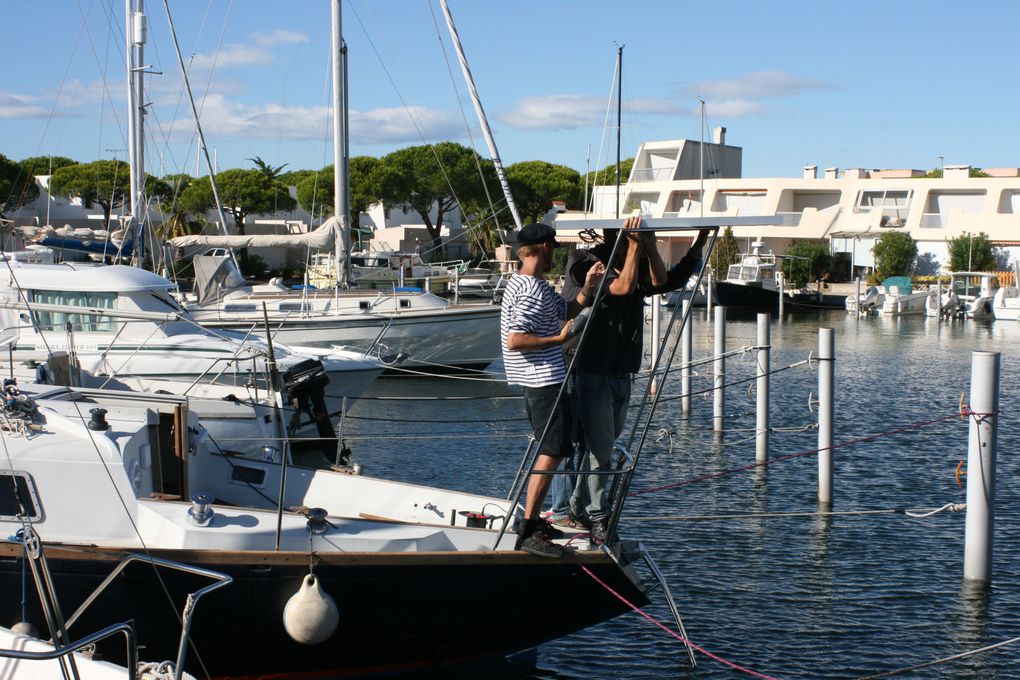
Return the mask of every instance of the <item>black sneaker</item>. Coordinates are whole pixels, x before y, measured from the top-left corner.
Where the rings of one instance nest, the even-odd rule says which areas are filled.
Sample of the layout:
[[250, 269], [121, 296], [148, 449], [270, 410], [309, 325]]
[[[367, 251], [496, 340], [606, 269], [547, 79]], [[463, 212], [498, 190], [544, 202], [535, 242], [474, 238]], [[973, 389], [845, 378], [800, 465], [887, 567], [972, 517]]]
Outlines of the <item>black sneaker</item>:
[[608, 520], [604, 518], [602, 519], [593, 520], [593, 525], [591, 531], [591, 537], [592, 541], [599, 544], [603, 544], [608, 540], [609, 534]]
[[519, 543], [519, 549], [534, 555], [542, 557], [556, 558], [563, 556], [563, 549], [559, 546], [551, 542], [548, 536], [542, 531], [536, 531]]

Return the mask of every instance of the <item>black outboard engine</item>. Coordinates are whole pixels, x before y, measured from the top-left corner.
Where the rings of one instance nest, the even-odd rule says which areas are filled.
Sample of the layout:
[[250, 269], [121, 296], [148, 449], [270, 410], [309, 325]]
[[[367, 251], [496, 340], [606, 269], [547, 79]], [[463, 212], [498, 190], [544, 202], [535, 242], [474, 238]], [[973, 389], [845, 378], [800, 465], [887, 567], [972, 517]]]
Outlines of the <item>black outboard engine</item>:
[[302, 414], [307, 413], [316, 427], [319, 439], [307, 448], [319, 448], [326, 458], [331, 461], [337, 449], [337, 441], [335, 432], [331, 424], [325, 401], [325, 388], [330, 381], [322, 362], [314, 359], [306, 359], [291, 366], [281, 374], [283, 386], [295, 410], [287, 431], [293, 436], [300, 427]]

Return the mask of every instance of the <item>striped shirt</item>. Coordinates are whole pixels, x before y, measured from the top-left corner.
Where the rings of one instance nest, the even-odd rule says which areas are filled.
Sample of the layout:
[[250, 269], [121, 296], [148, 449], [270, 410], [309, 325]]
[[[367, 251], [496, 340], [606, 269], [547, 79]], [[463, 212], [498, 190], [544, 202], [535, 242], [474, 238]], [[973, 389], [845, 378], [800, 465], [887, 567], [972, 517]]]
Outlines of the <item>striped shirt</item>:
[[567, 304], [546, 281], [527, 275], [514, 273], [507, 284], [502, 299], [500, 326], [505, 370], [508, 384], [536, 387], [559, 384], [565, 380], [566, 371], [562, 348], [558, 346], [551, 346], [540, 349], [521, 351], [507, 349], [508, 336], [512, 333], [524, 333], [541, 337], [551, 337], [559, 334], [566, 316]]

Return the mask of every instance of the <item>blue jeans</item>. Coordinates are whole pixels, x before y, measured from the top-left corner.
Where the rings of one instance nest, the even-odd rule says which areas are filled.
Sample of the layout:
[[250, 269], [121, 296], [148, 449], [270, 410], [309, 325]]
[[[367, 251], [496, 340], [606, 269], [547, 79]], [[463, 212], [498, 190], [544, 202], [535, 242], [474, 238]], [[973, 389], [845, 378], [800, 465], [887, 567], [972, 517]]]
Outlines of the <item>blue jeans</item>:
[[[626, 420], [631, 390], [629, 375], [615, 376], [603, 376], [578, 372], [575, 377], [576, 394], [581, 426], [588, 448], [581, 468], [604, 471], [609, 470], [612, 453], [616, 439], [622, 432]], [[594, 521], [606, 519], [607, 513], [603, 500], [608, 477], [600, 475], [582, 476], [576, 485], [570, 504], [577, 506], [584, 504], [588, 517]], [[586, 503], [584, 496], [586, 492], [588, 497]]]

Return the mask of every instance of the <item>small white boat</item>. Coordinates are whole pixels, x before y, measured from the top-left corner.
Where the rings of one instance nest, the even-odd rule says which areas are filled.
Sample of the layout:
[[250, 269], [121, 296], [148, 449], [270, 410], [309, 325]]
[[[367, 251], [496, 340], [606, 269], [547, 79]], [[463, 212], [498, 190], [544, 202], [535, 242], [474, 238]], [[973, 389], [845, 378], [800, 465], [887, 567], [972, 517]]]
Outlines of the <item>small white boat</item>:
[[1020, 320], [1020, 260], [1014, 262], [1014, 283], [1010, 286], [1003, 286], [997, 291], [993, 300], [993, 311], [994, 315], [997, 320]]
[[927, 316], [938, 316], [946, 318], [963, 318], [986, 319], [995, 318], [993, 302], [1000, 288], [998, 276], [991, 272], [965, 272], [951, 272], [948, 290], [942, 293], [937, 304], [933, 301], [927, 308]]

